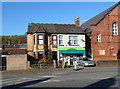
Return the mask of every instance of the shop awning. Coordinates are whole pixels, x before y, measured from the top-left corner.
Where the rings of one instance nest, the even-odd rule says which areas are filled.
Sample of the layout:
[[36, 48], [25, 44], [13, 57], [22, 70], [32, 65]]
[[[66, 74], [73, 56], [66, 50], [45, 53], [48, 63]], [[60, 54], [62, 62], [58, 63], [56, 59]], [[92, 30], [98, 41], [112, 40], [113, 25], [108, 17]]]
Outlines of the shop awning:
[[85, 53], [85, 50], [59, 50], [59, 53]]

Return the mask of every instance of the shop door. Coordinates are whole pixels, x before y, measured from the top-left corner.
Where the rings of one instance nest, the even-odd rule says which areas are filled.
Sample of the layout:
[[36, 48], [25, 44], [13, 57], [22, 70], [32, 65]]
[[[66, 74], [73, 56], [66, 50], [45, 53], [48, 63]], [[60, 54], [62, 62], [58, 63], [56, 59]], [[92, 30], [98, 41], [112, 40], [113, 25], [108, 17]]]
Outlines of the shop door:
[[57, 51], [53, 51], [52, 54], [52, 56], [53, 60], [57, 60]]

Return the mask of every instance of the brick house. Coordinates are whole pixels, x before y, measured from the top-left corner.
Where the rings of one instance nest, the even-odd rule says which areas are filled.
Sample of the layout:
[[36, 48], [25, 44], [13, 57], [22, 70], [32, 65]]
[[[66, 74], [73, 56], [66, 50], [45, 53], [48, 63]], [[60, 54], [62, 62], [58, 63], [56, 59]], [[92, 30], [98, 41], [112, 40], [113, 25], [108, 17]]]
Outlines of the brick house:
[[30, 23], [28, 24], [27, 41], [27, 52], [28, 56], [33, 57], [33, 61], [35, 59], [40, 60], [45, 59], [46, 61], [49, 50], [51, 52], [51, 56], [56, 60], [59, 60], [61, 56], [71, 56], [69, 55], [81, 56], [85, 55], [85, 34], [84, 32], [79, 25], [79, 20], [78, 16], [75, 20], [75, 24], [44, 24], [34, 23]]
[[87, 41], [88, 45], [87, 47], [88, 49], [87, 51], [88, 55], [91, 54], [94, 60], [118, 60], [116, 59], [120, 58], [120, 2], [118, 2], [118, 3], [112, 6], [106, 10], [97, 15], [89, 20], [82, 24], [81, 27], [88, 35]]

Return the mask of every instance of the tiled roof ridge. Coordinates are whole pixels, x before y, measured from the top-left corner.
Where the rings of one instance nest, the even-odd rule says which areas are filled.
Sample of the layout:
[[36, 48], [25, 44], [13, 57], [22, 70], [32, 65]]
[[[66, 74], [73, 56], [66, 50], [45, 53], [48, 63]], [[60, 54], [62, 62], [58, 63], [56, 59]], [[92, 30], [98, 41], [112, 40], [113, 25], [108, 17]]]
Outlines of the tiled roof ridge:
[[85, 23], [97, 16], [98, 16], [104, 12], [105, 11], [111, 8], [111, 9], [108, 13], [107, 12], [104, 16], [110, 13], [120, 2], [120, 0], [118, 3], [113, 5], [100, 13], [96, 15], [90, 19], [85, 22]]
[[120, 0], [119, 2], [113, 5], [100, 13], [90, 19], [83, 23], [82, 24], [81, 26], [83, 30], [88, 29], [91, 27], [89, 26], [96, 25], [103, 19], [104, 19], [105, 15], [107, 15], [115, 8], [120, 4]]
[[32, 24], [45, 25], [76, 25], [74, 24], [65, 24], [53, 23], [29, 23], [27, 24]]

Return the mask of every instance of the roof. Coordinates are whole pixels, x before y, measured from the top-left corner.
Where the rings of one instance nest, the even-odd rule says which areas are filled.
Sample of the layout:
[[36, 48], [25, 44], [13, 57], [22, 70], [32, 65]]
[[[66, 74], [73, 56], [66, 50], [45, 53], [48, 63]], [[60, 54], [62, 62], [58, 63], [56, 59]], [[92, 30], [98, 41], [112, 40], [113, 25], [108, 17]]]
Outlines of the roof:
[[23, 49], [15, 48], [10, 48], [8, 49], [2, 49], [2, 55], [7, 55], [10, 54], [8, 55], [17, 54], [27, 54], [27, 49]]
[[26, 33], [60, 33], [58, 34], [69, 33], [67, 34], [72, 33], [84, 33], [84, 32], [80, 26], [76, 26], [75, 24], [47, 24], [33, 23], [29, 23], [28, 26], [28, 32]]
[[3, 49], [10, 48], [27, 48], [27, 44], [26, 43], [24, 44], [9, 44], [11, 45], [7, 44], [3, 44], [2, 47]]
[[105, 16], [106, 15], [110, 13], [114, 8], [120, 4], [120, 2], [118, 2], [118, 3], [112, 6], [99, 14], [87, 21], [81, 25], [81, 27], [83, 30], [90, 29], [90, 26], [93, 25], [97, 25]]

